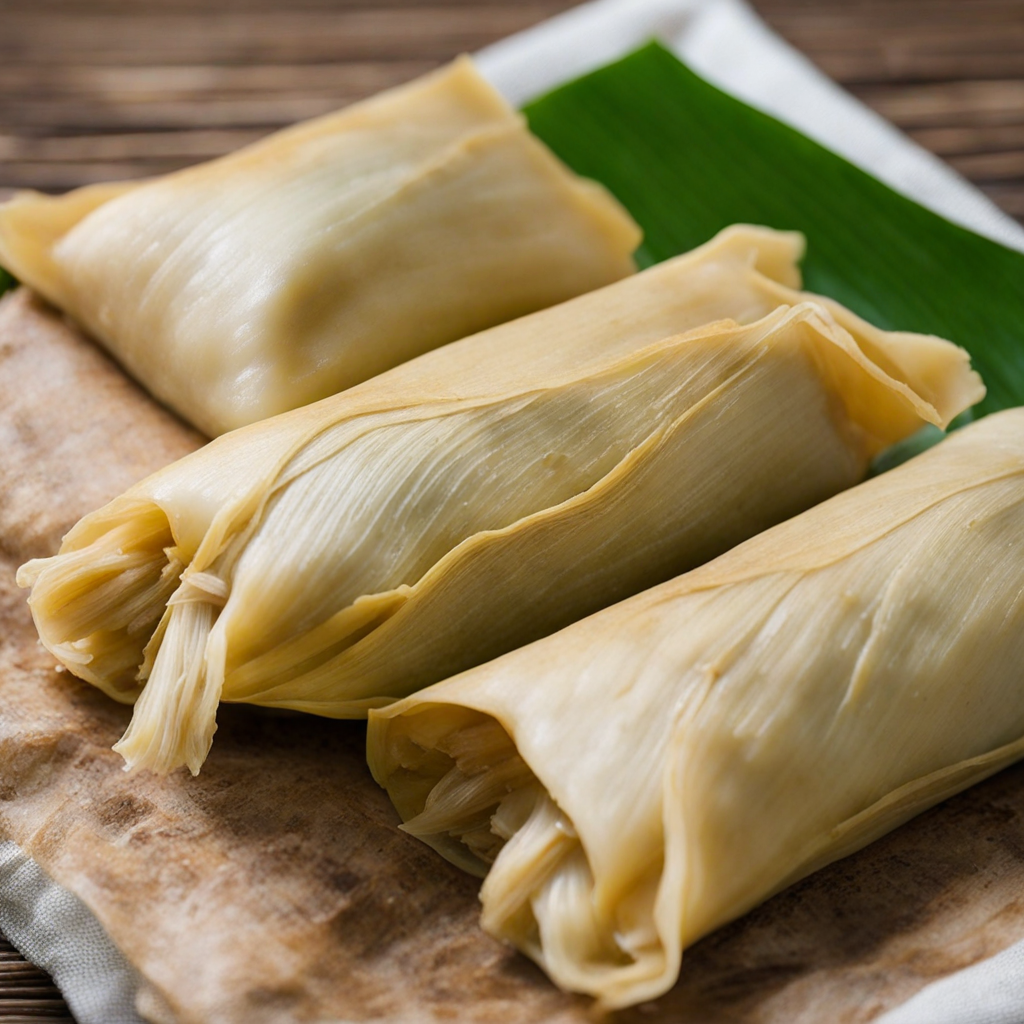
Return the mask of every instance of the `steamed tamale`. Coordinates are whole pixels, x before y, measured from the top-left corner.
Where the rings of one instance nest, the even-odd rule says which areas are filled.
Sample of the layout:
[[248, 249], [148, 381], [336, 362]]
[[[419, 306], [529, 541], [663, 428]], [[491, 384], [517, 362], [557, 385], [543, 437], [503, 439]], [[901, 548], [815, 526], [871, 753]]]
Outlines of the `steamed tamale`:
[[278, 706], [350, 718], [566, 625], [575, 619], [681, 572], [861, 479], [873, 454], [926, 422], [943, 424], [984, 392], [963, 351], [940, 339], [878, 331], [835, 304], [794, 291], [799, 237], [736, 227], [701, 249], [599, 291], [436, 351], [331, 399], [234, 432], [144, 481], [75, 526], [54, 558], [29, 562], [20, 572], [43, 642], [69, 670], [137, 708], [120, 749], [129, 764], [167, 770], [184, 763], [196, 772], [209, 750], [219, 700]]
[[611, 1007], [635, 1003], [665, 993], [679, 973], [682, 948], [814, 870], [863, 846], [907, 819], [1024, 755], [1024, 410], [1012, 410], [971, 425], [919, 458], [767, 531], [701, 568], [570, 626], [561, 632], [370, 715], [369, 760], [411, 830], [450, 859], [483, 876], [483, 926], [529, 953], [563, 987], [596, 995]]
[[210, 436], [325, 397], [444, 343], [612, 282], [632, 272], [640, 231], [609, 193], [569, 172], [526, 128], [524, 121], [463, 58], [438, 72], [331, 115], [292, 127], [226, 157], [148, 182], [90, 186], [57, 198], [24, 192], [0, 208], [0, 264], [77, 320], [156, 396]]

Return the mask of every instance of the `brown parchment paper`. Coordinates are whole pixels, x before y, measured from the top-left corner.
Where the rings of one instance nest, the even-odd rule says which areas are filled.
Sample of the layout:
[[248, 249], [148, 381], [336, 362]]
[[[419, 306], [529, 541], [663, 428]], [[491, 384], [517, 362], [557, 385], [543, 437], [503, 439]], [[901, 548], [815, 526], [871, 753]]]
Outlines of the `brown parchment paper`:
[[[561, 994], [526, 959], [488, 938], [477, 928], [477, 883], [395, 828], [397, 816], [365, 770], [363, 726], [223, 705], [211, 756], [199, 776], [127, 776], [110, 748], [126, 726], [130, 711], [57, 669], [38, 643], [13, 572], [27, 558], [51, 553], [76, 519], [202, 441], [144, 395], [103, 354], [23, 290], [0, 299], [0, 838], [14, 840], [55, 879], [83, 899], [142, 976], [140, 1010], [154, 1022], [253, 1024], [299, 1021], [478, 1022], [586, 1022], [594, 1018], [586, 1000]], [[614, 1016], [622, 1024], [867, 1022], [929, 982], [1024, 938], [1024, 772], [1014, 768], [935, 809], [853, 857], [818, 873], [687, 951], [680, 983], [665, 998]]]

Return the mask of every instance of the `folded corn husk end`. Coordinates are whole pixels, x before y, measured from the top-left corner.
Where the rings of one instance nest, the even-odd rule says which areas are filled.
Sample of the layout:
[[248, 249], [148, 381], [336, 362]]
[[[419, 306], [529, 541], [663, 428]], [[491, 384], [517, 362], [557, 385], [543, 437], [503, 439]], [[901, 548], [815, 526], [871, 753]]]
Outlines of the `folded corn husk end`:
[[101, 528], [89, 543], [49, 558], [31, 560], [17, 571], [17, 585], [31, 588], [29, 604], [42, 644], [70, 670], [120, 702], [133, 703], [141, 690], [139, 671], [146, 648], [163, 617], [186, 564], [175, 542], [166, 514], [156, 504], [124, 500], [106, 508]]
[[[142, 674], [149, 668], [144, 687], [137, 700], [128, 729], [113, 749], [124, 758], [126, 771], [146, 769], [163, 775], [184, 764], [195, 777], [208, 756], [216, 728], [216, 715], [223, 684], [223, 632], [215, 629], [218, 613], [224, 600], [219, 578], [201, 572], [181, 580], [147, 649]], [[157, 658], [152, 650], [156, 644], [166, 654]]]
[[736, 223], [723, 228], [700, 249], [713, 258], [725, 258], [750, 268], [768, 280], [791, 292], [802, 287], [800, 264], [806, 253], [806, 237], [800, 231], [782, 231], [756, 224]]
[[402, 830], [422, 840], [451, 862], [483, 880], [481, 925], [490, 935], [513, 944], [541, 966], [561, 988], [597, 997], [599, 1010], [620, 1008], [663, 994], [677, 978], [682, 949], [678, 931], [662, 927], [657, 903], [663, 886], [663, 863], [658, 857], [614, 899], [597, 888], [588, 855], [572, 822], [521, 756], [508, 730], [494, 717], [466, 705], [434, 703], [413, 698], [370, 713], [366, 757], [375, 780], [386, 790], [403, 820]]
[[[31, 560], [17, 570], [17, 585], [31, 588], [29, 606], [43, 645], [67, 668], [120, 702], [136, 705], [128, 731], [114, 749], [124, 756], [127, 770], [146, 768], [163, 774], [185, 763], [195, 775], [207, 756], [216, 726], [215, 715], [220, 696], [216, 657], [207, 658], [217, 645], [212, 635], [219, 611], [227, 599], [227, 584], [213, 572], [199, 570], [193, 553], [180, 548], [166, 512], [157, 504], [125, 496], [96, 513], [99, 523], [78, 531], [77, 545], [49, 558]], [[161, 648], [169, 653], [158, 659]]]
[[[369, 714], [367, 758], [374, 779], [385, 789], [404, 822], [400, 828], [433, 848], [450, 862], [481, 879], [481, 927], [495, 938], [511, 943], [536, 962], [561, 988], [595, 997], [597, 1011], [621, 1009], [663, 995], [677, 981], [682, 963], [685, 925], [677, 911], [700, 878], [689, 878], [684, 857], [659, 857], [613, 902], [595, 886], [590, 860], [573, 823], [521, 755], [509, 732], [495, 717], [472, 708], [471, 702], [450, 704], [426, 700], [411, 698]], [[686, 936], [686, 944], [742, 915], [812, 873], [863, 848], [935, 804], [1000, 771], [1024, 756], [1024, 738], [914, 779], [814, 839], [792, 857], [793, 868], [769, 888], [734, 905], [716, 919], [702, 922], [697, 934]], [[672, 809], [675, 781], [670, 763], [662, 779], [666, 797], [668, 848], [685, 846], [686, 823]]]
[[20, 191], [0, 206], [0, 266], [55, 305], [63, 307], [67, 301], [63, 284], [63, 276], [53, 257], [53, 248], [67, 232], [92, 212], [110, 201], [139, 187], [142, 182], [130, 181], [90, 185], [57, 197], [29, 190]]

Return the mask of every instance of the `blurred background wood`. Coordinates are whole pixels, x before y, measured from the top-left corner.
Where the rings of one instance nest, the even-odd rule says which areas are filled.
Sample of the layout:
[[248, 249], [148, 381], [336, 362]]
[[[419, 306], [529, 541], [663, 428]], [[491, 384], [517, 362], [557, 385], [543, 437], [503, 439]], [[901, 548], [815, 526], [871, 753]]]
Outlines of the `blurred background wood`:
[[[574, 5], [566, 0], [145, 0], [0, 0], [0, 197], [21, 186], [56, 192], [89, 182], [157, 174], [223, 154], [290, 122], [321, 114], [418, 75], [461, 52], [471, 51]], [[755, 6], [772, 26], [844, 86], [972, 180], [1006, 211], [1024, 221], [1024, 0], [755, 0]], [[0, 936], [0, 1022], [71, 1021], [48, 977], [26, 964]]]
[[45, 973], [25, 961], [15, 949], [0, 934], [0, 1019], [6, 1024], [38, 1024], [42, 1022], [72, 1022], [72, 1018], [58, 991]]
[[[0, 190], [27, 187], [56, 191], [93, 181], [155, 174], [219, 155], [292, 121], [320, 114], [423, 72], [459, 52], [473, 50], [573, 5], [565, 0], [217, 0], [0, 0]], [[957, 168], [1015, 217], [1024, 218], [1024, 0], [755, 0], [768, 22], [842, 84]]]

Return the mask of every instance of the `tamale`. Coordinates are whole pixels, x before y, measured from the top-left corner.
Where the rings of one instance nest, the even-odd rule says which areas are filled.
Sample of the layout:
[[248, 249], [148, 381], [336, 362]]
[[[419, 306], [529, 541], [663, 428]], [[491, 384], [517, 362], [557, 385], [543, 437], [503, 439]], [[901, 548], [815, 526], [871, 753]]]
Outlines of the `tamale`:
[[980, 420], [920, 457], [767, 531], [699, 569], [576, 623], [561, 632], [370, 715], [369, 764], [413, 832], [454, 862], [482, 876], [483, 927], [521, 947], [563, 988], [589, 993], [618, 1008], [667, 992], [679, 974], [682, 948], [820, 867], [851, 853], [913, 816], [1024, 755], [1024, 583], [1024, 409]]
[[943, 424], [984, 392], [963, 351], [941, 339], [877, 331], [837, 305], [793, 290], [800, 237], [751, 228], [734, 228], [692, 253], [577, 299], [440, 349], [325, 401], [234, 432], [147, 479], [75, 526], [55, 557], [27, 563], [20, 572], [43, 643], [68, 669], [122, 701], [139, 701], [120, 749], [130, 766], [198, 771], [211, 743], [219, 700], [239, 701], [351, 718], [559, 628], [586, 614], [677, 574], [863, 478], [872, 454], [927, 422]]
[[598, 184], [578, 178], [526, 129], [525, 122], [463, 58], [439, 71], [331, 115], [289, 128], [228, 156], [147, 182], [90, 186], [57, 198], [24, 192], [0, 207], [0, 264], [84, 326], [154, 395], [210, 436], [325, 397], [445, 343], [612, 282], [633, 272], [640, 231], [617, 201]]

